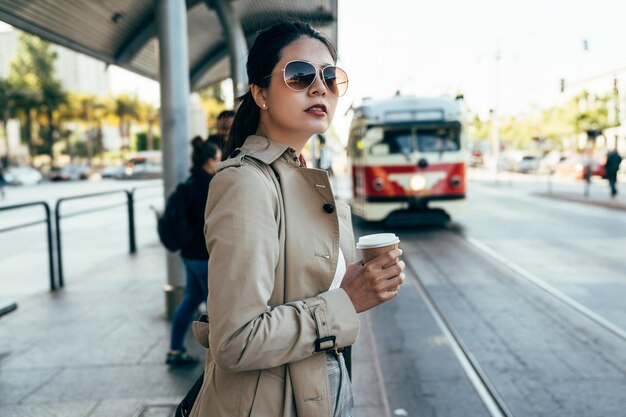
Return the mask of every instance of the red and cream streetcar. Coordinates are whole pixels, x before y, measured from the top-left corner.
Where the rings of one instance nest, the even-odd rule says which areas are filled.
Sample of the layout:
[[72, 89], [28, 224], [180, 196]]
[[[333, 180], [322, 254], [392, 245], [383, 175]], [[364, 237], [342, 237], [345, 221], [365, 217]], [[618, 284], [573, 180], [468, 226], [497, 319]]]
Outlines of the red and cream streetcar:
[[367, 221], [387, 221], [398, 224], [415, 224], [447, 221], [463, 205], [466, 194], [466, 155], [464, 143], [464, 127], [465, 107], [462, 97], [418, 98], [398, 95], [388, 100], [367, 100], [355, 109], [350, 129], [348, 152], [352, 170], [353, 196], [352, 206], [355, 215]]

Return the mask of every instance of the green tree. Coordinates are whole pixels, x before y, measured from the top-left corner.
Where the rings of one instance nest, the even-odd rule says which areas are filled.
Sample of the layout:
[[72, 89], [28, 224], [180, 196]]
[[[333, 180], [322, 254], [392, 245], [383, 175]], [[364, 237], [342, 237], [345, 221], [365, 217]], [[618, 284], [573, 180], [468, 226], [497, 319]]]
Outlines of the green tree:
[[28, 145], [29, 153], [33, 158], [37, 153], [37, 149], [41, 145], [41, 141], [39, 137], [33, 135], [33, 131], [37, 124], [37, 110], [41, 101], [41, 96], [40, 92], [26, 85], [23, 85], [15, 90], [14, 95], [14, 114], [20, 121], [20, 134], [22, 141]]
[[116, 116], [123, 147], [129, 150], [130, 144], [130, 129], [133, 121], [137, 121], [139, 119], [140, 105], [141, 103], [135, 95], [121, 94], [113, 97], [114, 109], [114, 113]]
[[[562, 147], [563, 138], [577, 134], [593, 131], [599, 131], [615, 125], [614, 118], [610, 117], [611, 107], [615, 105], [615, 97], [613, 92], [598, 94], [592, 94], [586, 91], [582, 91], [563, 104], [543, 109], [536, 107], [527, 113], [499, 117], [501, 143], [506, 147], [522, 149], [528, 148], [533, 140], [537, 138], [550, 140], [559, 147]], [[491, 121], [484, 121], [474, 114], [469, 129], [469, 136], [473, 139], [483, 139], [491, 136]]]
[[199, 92], [200, 99], [200, 103], [206, 115], [207, 127], [208, 125], [210, 131], [214, 130], [216, 123], [217, 117], [222, 111], [226, 109], [226, 105], [222, 94], [221, 83], [217, 82], [207, 87]]
[[613, 103], [614, 98], [612, 93], [598, 94], [591, 94], [587, 91], [583, 91], [572, 99], [577, 111], [571, 114], [571, 121], [577, 132], [586, 132], [592, 130], [601, 130], [613, 126], [613, 124], [609, 119], [609, 108]]
[[149, 103], [140, 102], [138, 113], [138, 121], [143, 124], [147, 125], [146, 138], [146, 146], [144, 150], [149, 150], [160, 149], [160, 144], [155, 142], [155, 136], [154, 129], [159, 117], [159, 110]]
[[87, 158], [90, 165], [93, 157], [101, 154], [103, 149], [102, 138], [102, 124], [109, 111], [108, 107], [103, 99], [92, 95], [86, 95], [69, 93], [67, 102], [63, 108], [62, 115], [65, 120], [70, 120], [78, 123], [84, 135], [84, 143], [77, 146], [83, 146], [85, 151], [84, 153]]
[[489, 139], [491, 135], [491, 123], [489, 120], [483, 121], [478, 114], [472, 114], [470, 122], [468, 132], [468, 136], [473, 140], [480, 140]]
[[[39, 100], [36, 106], [32, 106], [32, 102], [21, 104], [27, 104], [32, 108], [23, 107], [28, 115], [34, 108], [42, 118], [44, 126], [40, 129], [44, 138], [42, 151], [50, 156], [51, 160], [54, 161], [53, 149], [54, 141], [59, 134], [58, 129], [59, 118], [58, 109], [68, 100], [60, 82], [56, 78], [54, 64], [57, 58], [57, 54], [53, 49], [52, 44], [32, 34], [21, 33], [18, 52], [12, 63], [9, 77], [18, 88], [25, 88], [37, 91]], [[32, 143], [32, 137], [29, 133], [26, 139]]]
[[15, 109], [15, 102], [17, 91], [12, 82], [4, 78], [0, 78], [0, 121], [5, 141], [5, 147], [6, 153], [5, 155], [6, 161], [10, 161], [10, 154], [11, 156], [9, 140], [7, 132], [7, 125], [8, 121]]

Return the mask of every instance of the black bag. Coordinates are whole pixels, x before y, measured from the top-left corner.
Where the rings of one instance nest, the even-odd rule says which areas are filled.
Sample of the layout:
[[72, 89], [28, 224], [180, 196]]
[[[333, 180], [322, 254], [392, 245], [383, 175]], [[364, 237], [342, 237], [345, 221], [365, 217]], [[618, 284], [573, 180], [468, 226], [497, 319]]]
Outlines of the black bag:
[[176, 189], [170, 196], [167, 201], [164, 213], [158, 220], [157, 230], [161, 243], [170, 251], [175, 252], [181, 249], [190, 242], [193, 236], [193, 230], [189, 219], [187, 203], [188, 202], [187, 193], [188, 185], [185, 183], [178, 185]]
[[191, 413], [191, 411], [202, 386], [204, 377], [204, 371], [194, 384], [190, 390], [180, 403], [176, 409], [175, 417], [188, 417]]

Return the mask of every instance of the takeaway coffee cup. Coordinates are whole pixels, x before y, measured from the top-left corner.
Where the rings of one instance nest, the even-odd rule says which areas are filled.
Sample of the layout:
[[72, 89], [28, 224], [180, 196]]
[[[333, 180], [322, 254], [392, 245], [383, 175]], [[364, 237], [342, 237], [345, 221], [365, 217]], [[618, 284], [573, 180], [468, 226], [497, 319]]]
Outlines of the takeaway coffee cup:
[[[366, 263], [381, 255], [399, 247], [399, 238], [393, 233], [381, 233], [379, 234], [373, 234], [360, 237], [356, 247], [361, 251], [363, 262]], [[397, 260], [383, 266], [383, 268], [393, 265], [397, 262]]]

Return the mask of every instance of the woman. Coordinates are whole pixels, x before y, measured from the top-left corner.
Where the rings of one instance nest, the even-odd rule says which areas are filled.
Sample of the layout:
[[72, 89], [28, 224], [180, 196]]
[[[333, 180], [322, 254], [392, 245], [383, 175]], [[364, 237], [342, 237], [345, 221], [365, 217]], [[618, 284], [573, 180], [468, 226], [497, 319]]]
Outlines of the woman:
[[221, 160], [222, 154], [217, 145], [204, 141], [200, 137], [196, 137], [191, 141], [192, 149], [192, 163], [191, 174], [181, 188], [186, 215], [185, 229], [193, 231], [188, 238], [180, 253], [186, 272], [186, 283], [183, 300], [177, 308], [173, 316], [170, 349], [166, 356], [166, 363], [170, 365], [183, 365], [198, 361], [186, 352], [184, 345], [185, 336], [200, 304], [207, 299], [208, 256], [203, 235], [204, 212], [210, 183], [216, 172], [217, 165]]
[[247, 416], [280, 417], [311, 417], [352, 416], [354, 407], [351, 389], [342, 350], [355, 342], [360, 328], [357, 314], [395, 297], [404, 278], [402, 261], [386, 269], [381, 266], [400, 257], [401, 250], [392, 251], [365, 265], [356, 260], [349, 208], [334, 201], [327, 172], [306, 168], [300, 152], [311, 136], [322, 133], [329, 128], [338, 100], [347, 87], [347, 78], [342, 70], [333, 66], [337, 56], [331, 43], [307, 24], [294, 22], [279, 24], [260, 34], [249, 52], [247, 70], [251, 89], [242, 97], [227, 146], [231, 157], [221, 163], [210, 190], [206, 210], [205, 236], [209, 257], [208, 323], [194, 323], [195, 337], [208, 348], [203, 385], [191, 415], [206, 417]]

